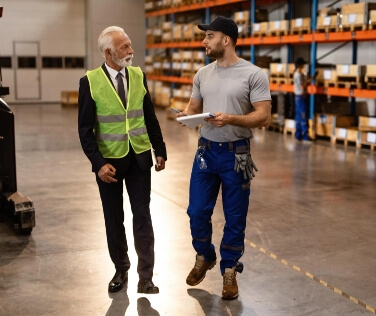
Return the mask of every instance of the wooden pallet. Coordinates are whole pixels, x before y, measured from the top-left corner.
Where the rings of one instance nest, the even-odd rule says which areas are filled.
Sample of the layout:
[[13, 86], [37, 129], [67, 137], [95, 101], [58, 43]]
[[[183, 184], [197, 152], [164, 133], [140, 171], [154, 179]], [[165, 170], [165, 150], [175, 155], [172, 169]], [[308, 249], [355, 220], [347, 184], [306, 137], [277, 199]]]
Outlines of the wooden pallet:
[[318, 26], [316, 30], [317, 33], [324, 33], [337, 32], [339, 31], [339, 27], [337, 26]]
[[271, 36], [280, 36], [278, 37], [282, 36], [290, 34], [289, 33], [289, 31], [285, 30], [277, 30], [279, 31], [273, 30], [275, 31], [270, 31], [269, 34]]
[[342, 25], [341, 29], [340, 27], [339, 30], [340, 31], [349, 31], [353, 32], [359, 30], [367, 30], [368, 25], [366, 24], [356, 24], [352, 25]]
[[311, 33], [311, 29], [309, 28], [300, 28], [298, 29], [292, 29], [290, 32], [291, 35], [300, 35], [300, 36], [304, 34], [308, 34]]
[[356, 145], [357, 148], [368, 148], [372, 151], [374, 151], [376, 147], [376, 144], [372, 143], [362, 142], [358, 142]]

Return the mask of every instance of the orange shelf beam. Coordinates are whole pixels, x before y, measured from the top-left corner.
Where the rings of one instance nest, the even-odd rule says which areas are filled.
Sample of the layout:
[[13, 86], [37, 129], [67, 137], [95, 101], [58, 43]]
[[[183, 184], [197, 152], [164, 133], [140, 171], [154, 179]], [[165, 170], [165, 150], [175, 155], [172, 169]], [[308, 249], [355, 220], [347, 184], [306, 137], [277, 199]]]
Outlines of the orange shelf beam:
[[150, 49], [167, 48], [202, 48], [204, 47], [202, 41], [188, 41], [183, 42], [166, 42], [160, 43], [146, 44], [146, 49]]
[[189, 77], [185, 77], [169, 76], [150, 75], [147, 75], [147, 79], [150, 80], [157, 81], [161, 81], [173, 83], [190, 84], [194, 83], [193, 82], [193, 78]]
[[376, 99], [376, 90], [357, 89], [356, 89], [354, 89], [353, 92], [352, 96], [354, 97], [363, 98], [371, 98]]
[[[146, 19], [150, 17], [157, 16], [171, 14], [183, 12], [192, 11], [214, 7], [224, 5], [239, 3], [245, 3], [250, 1], [248, 0], [208, 0], [198, 3], [192, 4], [176, 7], [164, 8], [164, 9], [147, 12], [145, 14]], [[265, 5], [282, 2], [287, 0], [259, 0], [255, 3], [258, 5]]]

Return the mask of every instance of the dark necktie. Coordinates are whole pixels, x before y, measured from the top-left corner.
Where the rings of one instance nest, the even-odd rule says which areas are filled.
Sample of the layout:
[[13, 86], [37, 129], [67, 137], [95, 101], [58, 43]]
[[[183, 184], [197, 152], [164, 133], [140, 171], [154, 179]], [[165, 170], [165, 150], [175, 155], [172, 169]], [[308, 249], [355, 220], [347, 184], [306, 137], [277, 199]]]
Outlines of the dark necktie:
[[118, 91], [117, 91], [122, 102], [124, 107], [126, 108], [126, 99], [123, 80], [122, 77], [124, 76], [119, 72], [116, 77], [117, 82], [118, 86]]

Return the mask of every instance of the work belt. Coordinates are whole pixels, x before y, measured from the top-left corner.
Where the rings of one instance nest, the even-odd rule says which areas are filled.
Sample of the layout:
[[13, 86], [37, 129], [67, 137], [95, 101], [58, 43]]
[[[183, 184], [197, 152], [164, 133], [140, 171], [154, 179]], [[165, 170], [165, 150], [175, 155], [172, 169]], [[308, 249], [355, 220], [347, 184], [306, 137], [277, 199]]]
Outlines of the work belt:
[[249, 152], [250, 145], [249, 144], [249, 139], [241, 139], [236, 141], [228, 142], [217, 142], [208, 140], [202, 137], [200, 137], [198, 141], [198, 147], [204, 147], [210, 150], [221, 149], [227, 150], [231, 152], [235, 150], [237, 151], [235, 152]]
[[208, 140], [202, 137], [200, 137], [198, 141], [198, 148], [196, 154], [196, 159], [199, 165], [200, 169], [206, 169], [207, 167], [206, 162], [204, 156], [205, 149], [214, 150], [222, 149], [223, 150], [227, 150], [231, 152], [235, 152], [235, 159], [234, 170], [238, 173], [243, 173], [244, 179], [252, 180], [255, 176], [254, 171], [258, 171], [256, 166], [252, 159], [250, 151], [250, 144], [249, 139], [243, 139], [231, 142], [216, 142]]

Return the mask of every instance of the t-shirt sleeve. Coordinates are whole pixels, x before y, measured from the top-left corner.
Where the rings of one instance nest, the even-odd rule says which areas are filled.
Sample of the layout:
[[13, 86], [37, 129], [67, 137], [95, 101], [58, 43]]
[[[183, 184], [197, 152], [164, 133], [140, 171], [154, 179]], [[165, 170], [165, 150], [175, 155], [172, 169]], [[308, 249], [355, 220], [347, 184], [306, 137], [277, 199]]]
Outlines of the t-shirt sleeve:
[[251, 78], [250, 87], [250, 101], [252, 104], [258, 102], [263, 101], [267, 101], [271, 100], [271, 96], [270, 92], [269, 81], [267, 76], [265, 72], [260, 69], [260, 70], [256, 72], [254, 76]]
[[200, 90], [200, 77], [199, 79], [200, 73], [200, 69], [195, 75], [193, 80], [192, 91], [191, 97], [194, 99], [202, 100], [202, 96]]

